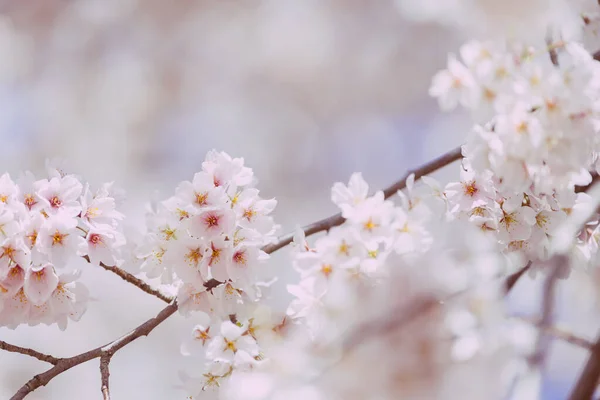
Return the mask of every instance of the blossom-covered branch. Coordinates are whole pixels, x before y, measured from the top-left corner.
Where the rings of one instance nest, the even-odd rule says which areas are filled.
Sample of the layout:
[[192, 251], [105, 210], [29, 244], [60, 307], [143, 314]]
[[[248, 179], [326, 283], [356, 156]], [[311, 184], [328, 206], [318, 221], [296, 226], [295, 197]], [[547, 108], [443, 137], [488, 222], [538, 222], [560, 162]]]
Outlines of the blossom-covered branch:
[[[161, 311], [158, 316], [144, 323], [127, 335], [107, 345], [70, 358], [62, 359], [52, 368], [44, 373], [37, 375], [19, 390], [13, 399], [21, 399], [27, 394], [39, 387], [45, 385], [57, 375], [77, 365], [95, 358], [101, 358], [102, 384], [103, 394], [108, 392], [108, 362], [115, 352], [140, 336], [148, 334], [159, 324], [179, 309], [176, 301]], [[419, 178], [461, 158], [460, 148], [456, 148], [442, 156], [414, 170], [384, 191], [385, 196], [389, 197], [406, 186], [407, 179], [412, 172]], [[169, 298], [152, 288], [140, 279], [119, 268], [107, 266], [102, 262], [98, 262], [100, 266], [112, 272], [146, 292], [165, 301]], [[346, 220], [339, 215], [329, 218], [311, 225], [306, 231], [307, 236], [341, 224]], [[269, 254], [291, 243], [291, 239], [284, 237], [278, 241], [276, 245], [262, 247], [263, 251]], [[210, 290], [224, 283], [214, 279], [204, 282], [204, 290]], [[88, 260], [87, 256], [83, 256]]]
[[[430, 174], [462, 158], [461, 152], [461, 148], [458, 147], [415, 169], [407, 171], [403, 177], [393, 184], [383, 190], [384, 198], [387, 199], [406, 187], [407, 180], [413, 173], [415, 180], [419, 180], [422, 176]], [[326, 231], [334, 227], [341, 225], [345, 220], [341, 212], [308, 225], [302, 228], [305, 236], [309, 236], [319, 232]], [[268, 253], [275, 251], [291, 243], [294, 237], [294, 232], [279, 238], [276, 243], [270, 244], [264, 247], [263, 250]]]
[[[600, 225], [597, 215], [600, 193], [597, 171], [600, 167], [600, 66], [582, 45], [559, 37], [558, 41], [530, 43], [513, 40], [465, 43], [459, 57], [449, 56], [448, 68], [435, 75], [429, 92], [446, 111], [460, 105], [471, 111], [474, 125], [464, 145], [414, 170], [388, 188], [372, 193], [359, 172], [332, 186], [331, 199], [342, 212], [277, 239], [278, 226], [271, 214], [277, 200], [262, 198], [251, 169], [226, 153], [211, 151], [192, 180], [181, 182], [170, 197], [150, 204], [144, 234], [125, 243], [109, 184], [94, 194], [75, 177], [53, 170], [49, 179], [12, 182], [8, 176], [0, 178], [0, 232], [4, 237], [0, 259], [0, 321], [11, 328], [24, 323], [59, 323], [64, 329], [67, 318], [76, 319], [84, 312], [87, 292], [68, 287], [74, 276], [58, 277], [57, 271], [75, 254], [117, 275], [146, 292], [170, 304], [157, 315], [118, 340], [73, 357], [55, 360], [54, 367], [32, 379], [12, 398], [19, 399], [68, 369], [92, 359], [99, 358], [102, 395], [109, 400], [109, 362], [118, 350], [149, 332], [177, 311], [194, 322], [180, 349], [184, 356], [199, 356], [195, 377], [180, 372], [184, 388], [192, 397], [221, 387], [223, 399], [334, 398], [441, 398], [440, 393], [468, 392], [466, 398], [507, 397], [514, 389], [498, 380], [496, 371], [508, 371], [517, 397], [530, 398], [540, 390], [539, 377], [551, 338], [559, 337], [592, 349], [593, 353], [574, 392], [586, 397], [600, 374], [595, 347], [569, 334], [556, 335], [552, 322], [556, 280], [567, 276], [571, 266], [597, 267], [600, 257]], [[524, 274], [546, 274], [539, 322], [534, 326], [510, 317], [505, 308], [506, 295]], [[290, 261], [300, 280], [286, 288], [293, 296], [284, 313], [267, 306], [273, 281], [262, 267], [270, 254], [293, 242]], [[427, 175], [461, 158], [460, 180], [443, 185]], [[137, 273], [178, 290], [173, 299], [147, 284]], [[466, 389], [460, 379], [466, 368], [472, 381], [490, 383]], [[261, 387], [261, 393], [248, 393], [247, 387]], [[130, 264], [129, 273], [120, 268], [127, 259]], [[318, 232], [326, 233], [315, 240], [306, 238]]]

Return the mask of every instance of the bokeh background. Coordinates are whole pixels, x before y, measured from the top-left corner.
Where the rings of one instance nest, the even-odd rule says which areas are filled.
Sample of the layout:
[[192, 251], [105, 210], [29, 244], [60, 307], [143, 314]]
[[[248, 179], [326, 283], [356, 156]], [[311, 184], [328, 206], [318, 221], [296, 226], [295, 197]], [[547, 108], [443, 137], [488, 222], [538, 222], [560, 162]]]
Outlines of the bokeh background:
[[[128, 193], [124, 208], [131, 226], [142, 224], [145, 205], [152, 197], [168, 197], [180, 180], [191, 179], [208, 150], [215, 148], [246, 159], [259, 179], [263, 197], [276, 197], [279, 202], [275, 215], [282, 233], [336, 212], [329, 199], [331, 185], [360, 170], [374, 189], [390, 184], [409, 169], [460, 144], [469, 128], [469, 118], [459, 113], [443, 115], [426, 93], [432, 75], [445, 64], [446, 56], [466, 39], [465, 32], [435, 23], [411, 20], [395, 1], [341, 0], [195, 0], [39, 0], [0, 1], [0, 170], [16, 175], [24, 169], [42, 174], [46, 158], [66, 158], [70, 169], [95, 184], [111, 180]], [[14, 331], [0, 327], [0, 339], [58, 356], [70, 356], [115, 339], [155, 314], [164, 304], [102, 270], [83, 264], [85, 282], [95, 300], [79, 323], [71, 323], [64, 333], [54, 326], [20, 327]], [[114, 399], [185, 399], [176, 374], [180, 369], [193, 370], [194, 365], [179, 354], [180, 340], [194, 322], [175, 315], [155, 331], [118, 352], [111, 362], [111, 391]], [[599, 326], [593, 287], [583, 272], [574, 272], [570, 280], [561, 283], [557, 321], [582, 335], [593, 339]], [[33, 399], [101, 399], [98, 363], [96, 359], [63, 374], [29, 396]], [[586, 355], [584, 351], [555, 342], [544, 382], [544, 399], [563, 399]], [[49, 366], [20, 355], [0, 352], [0, 399], [8, 399], [23, 383]], [[286, 306], [285, 284], [296, 279], [284, 250], [274, 255], [266, 267], [280, 277], [273, 306], [283, 310]], [[521, 281], [512, 296], [512, 308], [531, 315], [539, 309], [539, 283], [528, 279]], [[442, 181], [458, 178], [457, 164], [435, 175]]]

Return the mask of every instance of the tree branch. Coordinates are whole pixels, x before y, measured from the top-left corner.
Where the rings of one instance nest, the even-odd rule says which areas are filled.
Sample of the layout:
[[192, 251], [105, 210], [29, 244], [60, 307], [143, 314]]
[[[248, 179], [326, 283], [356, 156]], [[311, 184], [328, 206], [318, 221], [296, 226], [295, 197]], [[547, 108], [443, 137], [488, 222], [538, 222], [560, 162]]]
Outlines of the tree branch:
[[27, 395], [38, 388], [47, 384], [56, 376], [76, 366], [96, 358], [111, 356], [119, 350], [135, 340], [142, 336], [146, 336], [166, 319], [177, 311], [178, 307], [177, 303], [173, 302], [158, 313], [156, 317], [150, 319], [139, 326], [132, 331], [118, 339], [105, 345], [75, 356], [58, 360], [55, 366], [44, 372], [35, 376], [20, 388], [10, 400], [22, 400]]
[[101, 356], [100, 361], [101, 385], [101, 391], [103, 396], [103, 400], [110, 400], [109, 383], [109, 378], [110, 374], [109, 370], [109, 366], [111, 355], [109, 354], [105, 354]]
[[[423, 176], [429, 174], [450, 164], [462, 158], [461, 147], [458, 147], [437, 158], [413, 170], [408, 170], [402, 178], [387, 188], [383, 189], [384, 197], [387, 199], [406, 187], [406, 183], [408, 178], [411, 174], [415, 174], [415, 180], [419, 179]], [[339, 212], [338, 214], [325, 218], [302, 228], [306, 236], [309, 236], [319, 232], [326, 231], [334, 227], [342, 224], [345, 220]], [[277, 242], [264, 246], [262, 250], [267, 253], [271, 253], [290, 244], [293, 240], [294, 233], [290, 233], [279, 238]]]
[[51, 364], [55, 365], [62, 360], [53, 356], [44, 354], [32, 349], [13, 345], [3, 341], [0, 341], [0, 349], [10, 352], [23, 354]]
[[[573, 333], [561, 328], [557, 326], [549, 326], [544, 329], [546, 333], [554, 338], [584, 349], [588, 350], [592, 350], [594, 345], [591, 341], [582, 337], [578, 336]], [[518, 319], [535, 325], [540, 326], [540, 321], [533, 318], [528, 317], [524, 316], [514, 316]]]
[[[111, 272], [145, 292], [154, 296], [167, 303], [171, 303], [174, 299], [171, 297], [164, 294], [157, 289], [155, 289], [150, 285], [141, 279], [136, 277], [132, 274], [118, 267], [114, 266], [108, 266], [101, 262], [100, 261], [99, 266], [110, 272]], [[81, 257], [91, 264], [90, 258], [86, 255]]]
[[574, 387], [569, 397], [569, 400], [586, 400], [591, 399], [597, 387], [600, 376], [600, 336], [599, 336], [593, 346], [585, 366]]
[[444, 303], [432, 296], [420, 297], [413, 300], [409, 306], [401, 310], [393, 310], [399, 312], [394, 312], [383, 320], [379, 319], [366, 321], [367, 323], [362, 324], [343, 341], [343, 353], [347, 353], [352, 349], [356, 347], [367, 339], [389, 332], [393, 332], [400, 328], [405, 326], [419, 317], [423, 315]]
[[531, 365], [538, 367], [543, 367], [547, 356], [547, 352], [551, 341], [551, 336], [547, 333], [552, 324], [552, 316], [554, 308], [554, 303], [556, 283], [559, 277], [569, 265], [569, 260], [568, 256], [561, 254], [557, 254], [550, 259], [550, 272], [544, 283], [542, 303], [542, 309], [541, 318], [538, 325], [539, 332], [534, 353], [530, 358]]
[[169, 296], [164, 294], [147, 283], [122, 269], [115, 266], [108, 266], [100, 262], [100, 267], [115, 274], [124, 280], [136, 286], [143, 291], [154, 296], [167, 303], [171, 303], [173, 300], [173, 298]]
[[525, 266], [518, 271], [508, 276], [505, 281], [505, 294], [508, 294], [516, 284], [521, 277], [530, 269], [532, 263], [530, 260]]

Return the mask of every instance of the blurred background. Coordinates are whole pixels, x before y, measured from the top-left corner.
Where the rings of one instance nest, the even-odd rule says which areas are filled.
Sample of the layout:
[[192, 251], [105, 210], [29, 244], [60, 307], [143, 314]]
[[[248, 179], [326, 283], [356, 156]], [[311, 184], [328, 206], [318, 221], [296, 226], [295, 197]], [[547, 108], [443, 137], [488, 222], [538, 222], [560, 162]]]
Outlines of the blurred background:
[[[254, 170], [263, 196], [279, 199], [275, 215], [283, 233], [336, 212], [329, 200], [332, 183], [347, 180], [352, 172], [361, 171], [373, 189], [389, 185], [407, 170], [460, 145], [469, 127], [469, 118], [459, 113], [442, 115], [427, 92], [432, 75], [445, 65], [448, 51], [455, 51], [466, 38], [460, 31], [431, 22], [414, 21], [395, 1], [341, 0], [197, 0], [31, 0], [0, 2], [0, 169], [16, 177], [22, 169], [42, 174], [46, 158], [63, 157], [72, 170], [96, 185], [109, 180], [127, 191], [125, 207], [128, 225], [142, 224], [146, 202], [155, 196], [168, 197], [180, 180], [189, 179], [199, 170], [207, 150], [215, 148], [244, 159]], [[113, 340], [157, 313], [164, 304], [105, 271], [83, 265], [85, 281], [95, 299], [82, 319], [61, 333], [56, 326], [20, 327], [14, 331], [0, 327], [0, 339], [58, 356], [70, 356]], [[176, 315], [145, 338], [141, 338], [118, 353], [111, 361], [111, 391], [115, 399], [185, 399], [185, 392], [177, 388], [179, 369], [193, 370], [194, 365], [179, 354], [180, 340], [194, 322]], [[560, 287], [559, 321], [583, 336], [594, 338], [598, 325], [592, 288], [583, 274], [576, 273]], [[63, 374], [28, 397], [32, 399], [101, 399], [98, 363], [96, 359]], [[544, 399], [563, 399], [586, 355], [582, 350], [555, 343], [545, 383]], [[0, 352], [0, 399], [9, 398], [23, 383], [49, 366], [20, 355]], [[296, 279], [284, 250], [274, 255], [267, 267], [280, 277], [276, 308], [286, 308], [285, 284]], [[538, 312], [538, 283], [524, 279], [513, 293], [513, 305], [526, 313]], [[442, 181], [458, 178], [457, 164], [436, 175]]]

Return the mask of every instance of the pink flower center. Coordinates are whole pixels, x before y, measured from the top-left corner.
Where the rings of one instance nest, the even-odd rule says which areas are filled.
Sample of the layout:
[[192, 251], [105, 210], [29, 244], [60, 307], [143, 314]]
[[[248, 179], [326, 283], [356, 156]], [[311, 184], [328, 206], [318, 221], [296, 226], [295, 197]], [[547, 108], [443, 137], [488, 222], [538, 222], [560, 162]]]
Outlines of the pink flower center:
[[245, 265], [246, 263], [246, 259], [245, 252], [243, 251], [238, 251], [234, 253], [233, 260], [236, 264], [240, 264]]
[[91, 234], [88, 240], [91, 244], [96, 245], [102, 243], [102, 239], [100, 235], [95, 233], [94, 233], [92, 234]]
[[62, 206], [62, 202], [60, 198], [57, 196], [53, 196], [50, 200], [50, 205], [54, 208], [58, 208]]
[[24, 204], [31, 210], [32, 207], [37, 203], [35, 200], [34, 196], [31, 194], [26, 194], [24, 197]]
[[215, 214], [209, 214], [209, 215], [205, 217], [205, 222], [208, 228], [210, 228], [215, 227], [219, 225], [219, 216]]

